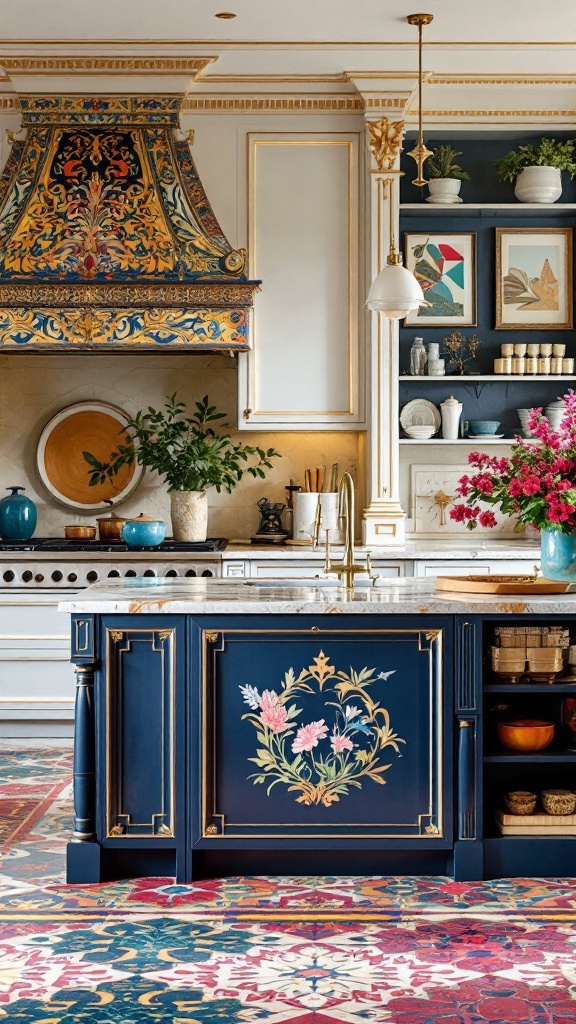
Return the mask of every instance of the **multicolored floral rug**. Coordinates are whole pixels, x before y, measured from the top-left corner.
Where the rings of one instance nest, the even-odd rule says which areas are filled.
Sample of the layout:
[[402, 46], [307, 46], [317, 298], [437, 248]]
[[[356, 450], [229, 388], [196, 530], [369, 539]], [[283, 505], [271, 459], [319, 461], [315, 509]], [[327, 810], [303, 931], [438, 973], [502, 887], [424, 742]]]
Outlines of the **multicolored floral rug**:
[[[455, 883], [443, 878], [235, 878], [181, 886], [166, 878], [70, 887], [62, 884], [64, 846], [71, 816], [69, 786], [70, 752], [44, 749], [0, 756], [0, 813], [13, 820], [0, 860], [0, 1021], [27, 1024], [251, 1024], [468, 1024], [516, 1022], [535, 1024], [576, 1024], [576, 880], [515, 879], [488, 883]], [[13, 815], [8, 802], [25, 797], [40, 813]]]

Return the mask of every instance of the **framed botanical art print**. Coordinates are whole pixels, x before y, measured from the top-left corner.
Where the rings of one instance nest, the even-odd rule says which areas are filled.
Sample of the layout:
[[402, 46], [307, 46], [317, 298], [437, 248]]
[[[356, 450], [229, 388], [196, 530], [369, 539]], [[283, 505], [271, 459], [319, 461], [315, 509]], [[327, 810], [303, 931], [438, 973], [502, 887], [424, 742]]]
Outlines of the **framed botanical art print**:
[[404, 237], [405, 245], [405, 265], [416, 277], [422, 288], [427, 305], [411, 311], [404, 320], [404, 325], [433, 326], [476, 326], [476, 282], [475, 249], [476, 235], [472, 233], [437, 233], [429, 232], [418, 234], [406, 233]]
[[572, 263], [572, 228], [533, 228], [496, 228], [496, 329], [536, 330], [571, 329], [573, 324]]

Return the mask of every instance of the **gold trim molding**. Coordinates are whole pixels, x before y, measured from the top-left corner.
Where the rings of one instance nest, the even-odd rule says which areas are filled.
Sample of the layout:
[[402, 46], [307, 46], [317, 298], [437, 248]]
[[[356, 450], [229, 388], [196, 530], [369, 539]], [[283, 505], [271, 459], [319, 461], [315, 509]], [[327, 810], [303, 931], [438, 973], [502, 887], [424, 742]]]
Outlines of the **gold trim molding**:
[[127, 284], [68, 283], [40, 284], [15, 282], [11, 284], [0, 284], [0, 308], [41, 307], [74, 308], [81, 307], [121, 309], [139, 309], [144, 307], [165, 308], [180, 306], [230, 309], [240, 305], [252, 306], [254, 293], [260, 289], [257, 282], [212, 284], [190, 284], [186, 283], [162, 284]]
[[257, 96], [244, 96], [240, 95], [228, 96], [217, 95], [203, 96], [187, 96], [182, 105], [182, 112], [240, 112], [244, 111], [259, 112], [340, 112], [359, 112], [364, 108], [360, 96], [348, 95], [296, 95]]
[[62, 74], [83, 74], [87, 72], [99, 74], [107, 74], [111, 72], [131, 74], [145, 73], [150, 74], [183, 73], [197, 76], [210, 64], [217, 60], [217, 56], [165, 57], [148, 57], [144, 56], [124, 57], [107, 56], [103, 57], [76, 56], [70, 57], [53, 56], [47, 57], [0, 57], [0, 67], [11, 76], [30, 73], [41, 74], [51, 73]]

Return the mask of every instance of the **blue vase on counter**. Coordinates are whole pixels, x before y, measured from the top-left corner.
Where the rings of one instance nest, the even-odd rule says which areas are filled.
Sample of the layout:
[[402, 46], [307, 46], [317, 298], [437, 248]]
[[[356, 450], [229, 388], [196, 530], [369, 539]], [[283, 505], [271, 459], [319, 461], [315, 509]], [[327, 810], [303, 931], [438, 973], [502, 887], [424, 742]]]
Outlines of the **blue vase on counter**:
[[37, 523], [37, 510], [35, 504], [29, 499], [19, 492], [25, 489], [20, 486], [12, 486], [5, 489], [11, 491], [10, 495], [0, 500], [0, 537], [6, 541], [27, 541], [32, 537]]
[[576, 582], [576, 533], [566, 534], [559, 531], [547, 530], [541, 530], [541, 570], [544, 577], [551, 580], [566, 582]]

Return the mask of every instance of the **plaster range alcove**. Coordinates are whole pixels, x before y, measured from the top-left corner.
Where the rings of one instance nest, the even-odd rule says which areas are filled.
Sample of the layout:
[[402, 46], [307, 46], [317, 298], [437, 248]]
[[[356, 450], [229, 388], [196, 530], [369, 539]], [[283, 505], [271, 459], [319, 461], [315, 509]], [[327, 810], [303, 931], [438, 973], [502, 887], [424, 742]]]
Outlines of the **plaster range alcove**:
[[[36, 447], [42, 428], [55, 413], [73, 403], [93, 399], [109, 402], [131, 413], [151, 405], [158, 409], [173, 392], [190, 405], [207, 393], [212, 403], [228, 415], [231, 432], [240, 442], [275, 448], [282, 454], [264, 481], [246, 474], [232, 494], [209, 491], [209, 532], [211, 536], [248, 537], [257, 529], [259, 517], [256, 501], [264, 495], [275, 501], [285, 501], [284, 487], [291, 478], [303, 484], [305, 468], [338, 462], [340, 472], [349, 470], [358, 478], [358, 510], [363, 506], [363, 486], [356, 472], [359, 464], [359, 434], [354, 432], [323, 432], [239, 433], [233, 428], [237, 420], [237, 360], [222, 355], [96, 355], [87, 353], [70, 355], [0, 355], [0, 495], [8, 485], [24, 485], [28, 496], [38, 504], [38, 536], [62, 536], [65, 523], [94, 521], [93, 513], [82, 517], [55, 502], [40, 484], [36, 469]], [[169, 499], [158, 475], [147, 471], [135, 493], [121, 507], [121, 515], [154, 514], [169, 522]]]

